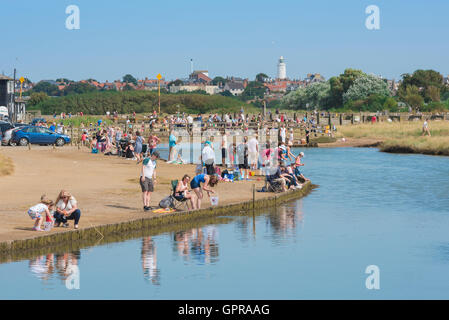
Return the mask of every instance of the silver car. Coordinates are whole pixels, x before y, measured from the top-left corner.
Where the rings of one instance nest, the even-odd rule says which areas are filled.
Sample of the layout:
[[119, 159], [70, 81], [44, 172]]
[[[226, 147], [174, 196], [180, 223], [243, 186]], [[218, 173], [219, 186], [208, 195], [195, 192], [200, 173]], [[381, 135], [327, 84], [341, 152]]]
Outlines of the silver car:
[[3, 146], [12, 146], [17, 144], [11, 142], [12, 133], [15, 131], [20, 129], [20, 127], [17, 127], [10, 129], [4, 132], [2, 137], [1, 144]]

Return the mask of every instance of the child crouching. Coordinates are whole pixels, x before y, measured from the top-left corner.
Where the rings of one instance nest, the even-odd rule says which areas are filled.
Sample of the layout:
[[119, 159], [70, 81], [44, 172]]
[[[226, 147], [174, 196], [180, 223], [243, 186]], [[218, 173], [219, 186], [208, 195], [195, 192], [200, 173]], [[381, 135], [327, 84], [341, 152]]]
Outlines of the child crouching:
[[49, 217], [53, 222], [50, 212], [54, 205], [53, 201], [45, 198], [45, 196], [41, 196], [41, 202], [38, 204], [32, 207], [28, 210], [28, 214], [32, 220], [36, 220], [36, 221], [33, 228], [34, 231], [45, 231], [41, 229], [41, 225], [43, 221], [43, 214], [45, 213], [47, 217]]

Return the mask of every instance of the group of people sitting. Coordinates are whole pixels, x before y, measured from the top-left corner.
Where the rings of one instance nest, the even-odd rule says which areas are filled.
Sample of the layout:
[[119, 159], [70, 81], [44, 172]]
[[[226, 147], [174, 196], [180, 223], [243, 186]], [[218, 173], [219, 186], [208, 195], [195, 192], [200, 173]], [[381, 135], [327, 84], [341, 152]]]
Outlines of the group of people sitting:
[[41, 227], [44, 221], [44, 216], [46, 217], [46, 221], [50, 222], [52, 227], [57, 227], [62, 226], [68, 229], [69, 225], [68, 220], [74, 220], [74, 228], [78, 230], [81, 213], [76, 200], [68, 191], [61, 190], [55, 202], [44, 195], [41, 197], [41, 201], [37, 204], [28, 209], [28, 214], [31, 219], [35, 221], [33, 229], [35, 231], [44, 231]]
[[[147, 144], [145, 144], [145, 139], [140, 131], [126, 133], [119, 128], [108, 127], [110, 128], [99, 130], [93, 134], [90, 140], [90, 147], [93, 153], [97, 153], [100, 152], [106, 155], [119, 155], [131, 160], [137, 160], [138, 163], [141, 162], [146, 154], [151, 155], [161, 141], [157, 136], [152, 134], [148, 137]], [[88, 145], [89, 138], [86, 130], [81, 137], [82, 145]]]

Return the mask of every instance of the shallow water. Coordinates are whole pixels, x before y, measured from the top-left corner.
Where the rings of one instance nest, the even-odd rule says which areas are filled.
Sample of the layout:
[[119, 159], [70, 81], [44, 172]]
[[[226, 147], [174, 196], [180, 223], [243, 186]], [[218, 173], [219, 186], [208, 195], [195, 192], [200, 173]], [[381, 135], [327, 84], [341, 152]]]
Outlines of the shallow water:
[[[65, 254], [47, 255], [27, 260], [0, 265], [0, 298], [83, 299], [274, 299], [449, 299], [449, 293], [449, 158], [418, 155], [402, 155], [381, 153], [375, 149], [341, 148], [337, 149], [306, 149], [304, 174], [321, 186], [305, 198], [256, 216], [230, 216], [227, 222], [211, 224], [167, 233], [87, 248]], [[378, 265], [380, 272], [380, 290], [368, 290], [365, 285], [367, 265]], [[67, 289], [66, 280], [69, 266], [77, 266], [79, 271], [79, 289]]]

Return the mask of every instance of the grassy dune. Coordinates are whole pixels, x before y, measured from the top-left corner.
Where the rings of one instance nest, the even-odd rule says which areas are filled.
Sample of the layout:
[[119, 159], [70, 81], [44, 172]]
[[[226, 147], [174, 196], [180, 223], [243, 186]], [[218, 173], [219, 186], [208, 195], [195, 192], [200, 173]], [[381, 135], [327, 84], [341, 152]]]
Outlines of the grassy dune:
[[418, 153], [434, 155], [444, 155], [449, 156], [449, 121], [430, 121], [429, 125], [432, 137], [422, 136], [422, 122], [408, 122], [397, 123], [399, 122], [390, 123], [386, 122], [374, 124], [363, 124], [351, 126], [342, 126], [338, 128], [338, 137], [361, 138], [368, 138], [382, 140], [383, 142], [380, 147], [381, 151], [401, 153]]
[[9, 158], [1, 154], [0, 155], [0, 177], [12, 174], [14, 170], [14, 166], [12, 160]]

